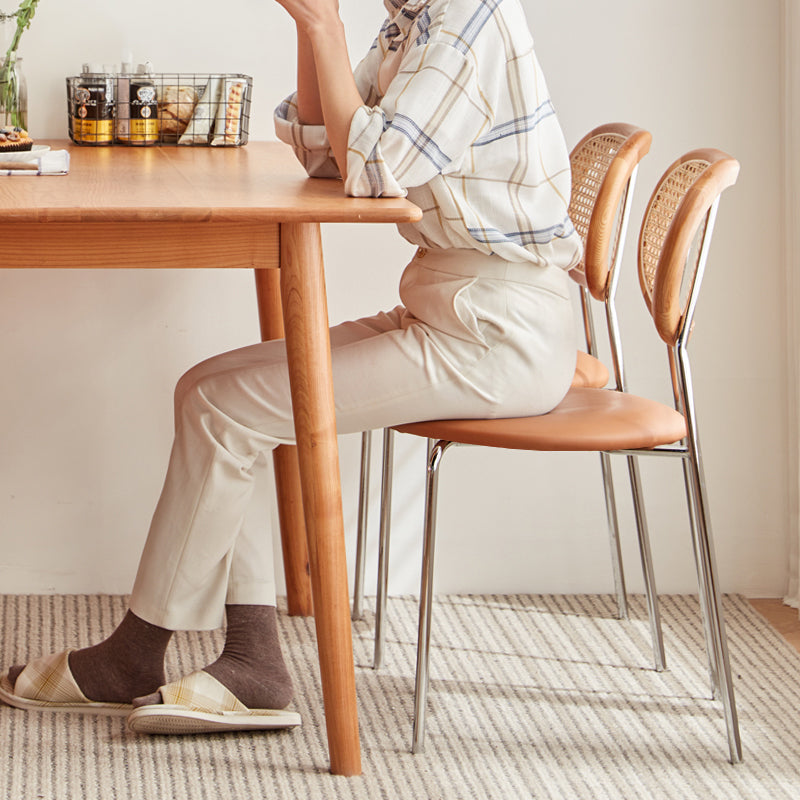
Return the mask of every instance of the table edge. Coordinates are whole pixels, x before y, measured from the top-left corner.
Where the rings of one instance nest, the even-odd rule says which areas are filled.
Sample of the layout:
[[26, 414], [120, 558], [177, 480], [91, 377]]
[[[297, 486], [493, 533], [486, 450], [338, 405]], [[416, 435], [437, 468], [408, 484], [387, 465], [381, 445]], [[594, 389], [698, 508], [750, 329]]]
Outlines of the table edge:
[[[235, 205], [217, 206], [207, 204], [192, 206], [161, 206], [155, 202], [151, 205], [101, 207], [77, 206], [0, 207], [0, 224], [32, 222], [38, 223], [141, 222], [175, 222], [246, 223], [263, 224], [312, 222], [327, 223], [413, 223], [422, 219], [422, 211], [406, 198], [370, 198], [346, 196], [338, 181], [338, 191], [334, 191], [331, 179], [305, 177], [299, 169], [296, 186], [310, 187], [317, 183], [328, 187], [315, 198], [316, 208], [296, 204], [291, 197], [285, 201], [279, 200], [273, 205]], [[289, 146], [279, 142], [251, 142], [247, 147], [252, 149], [291, 153]], [[87, 149], [65, 140], [46, 139], [42, 143], [76, 152]], [[68, 176], [10, 177], [5, 180], [39, 180], [56, 182], [70, 180]], [[168, 158], [173, 146], [165, 145], [160, 148]]]

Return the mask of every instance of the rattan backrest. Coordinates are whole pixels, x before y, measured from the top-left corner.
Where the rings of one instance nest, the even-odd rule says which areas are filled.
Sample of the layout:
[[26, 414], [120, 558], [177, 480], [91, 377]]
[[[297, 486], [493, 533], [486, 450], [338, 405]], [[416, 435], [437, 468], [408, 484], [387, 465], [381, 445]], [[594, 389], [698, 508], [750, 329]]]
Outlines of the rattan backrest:
[[723, 190], [735, 183], [739, 172], [739, 163], [724, 152], [713, 149], [702, 149], [689, 152], [674, 162], [663, 175], [651, 197], [645, 212], [639, 239], [638, 265], [640, 286], [660, 337], [669, 345], [675, 344], [683, 327], [699, 267], [702, 263], [699, 240], [707, 247], [706, 229], [711, 211]]
[[592, 129], [575, 147], [570, 156], [572, 172], [572, 188], [569, 215], [584, 244], [583, 263], [570, 273], [577, 281], [584, 282], [593, 297], [598, 300], [605, 300], [617, 247], [621, 245], [619, 233], [622, 222], [620, 207], [628, 182], [640, 161], [649, 150], [652, 138], [649, 132], [624, 123], [612, 123]]

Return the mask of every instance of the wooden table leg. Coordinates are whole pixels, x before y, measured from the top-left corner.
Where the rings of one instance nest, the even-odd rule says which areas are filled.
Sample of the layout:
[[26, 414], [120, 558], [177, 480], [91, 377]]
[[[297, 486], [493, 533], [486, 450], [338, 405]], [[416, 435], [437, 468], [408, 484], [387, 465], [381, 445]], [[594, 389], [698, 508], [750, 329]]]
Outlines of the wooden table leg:
[[[311, 616], [313, 612], [307, 541], [304, 518], [296, 447], [280, 446], [273, 453], [273, 465], [275, 478], [288, 606], [288, 614], [300, 616]], [[255, 269], [255, 275], [261, 333], [263, 341], [284, 337], [283, 317], [280, 295], [280, 271], [275, 269]]]
[[300, 472], [302, 483], [321, 676], [331, 767], [333, 774], [360, 775], [361, 767], [343, 521], [325, 286], [319, 223], [286, 223], [281, 225], [281, 289]]

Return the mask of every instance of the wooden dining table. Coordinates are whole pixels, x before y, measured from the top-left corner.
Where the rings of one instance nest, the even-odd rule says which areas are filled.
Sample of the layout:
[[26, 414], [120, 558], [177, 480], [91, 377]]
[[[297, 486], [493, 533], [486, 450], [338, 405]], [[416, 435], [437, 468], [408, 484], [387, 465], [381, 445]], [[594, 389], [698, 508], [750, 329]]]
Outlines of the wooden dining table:
[[70, 152], [71, 164], [68, 176], [0, 176], [0, 235], [6, 268], [192, 268], [254, 269], [262, 339], [286, 337], [297, 447], [279, 447], [274, 456], [289, 611], [293, 614], [314, 613], [331, 769], [334, 774], [357, 775], [361, 768], [343, 522], [320, 223], [416, 222], [421, 211], [404, 199], [347, 198], [338, 180], [308, 179], [287, 146], [271, 141], [234, 148], [184, 147], [81, 147], [62, 140], [45, 143]]

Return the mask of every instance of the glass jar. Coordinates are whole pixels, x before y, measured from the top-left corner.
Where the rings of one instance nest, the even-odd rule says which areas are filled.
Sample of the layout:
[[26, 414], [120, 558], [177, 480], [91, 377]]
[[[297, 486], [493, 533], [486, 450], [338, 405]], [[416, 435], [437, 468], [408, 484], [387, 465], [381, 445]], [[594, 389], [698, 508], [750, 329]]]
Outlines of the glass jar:
[[107, 146], [113, 144], [114, 130], [114, 79], [111, 74], [85, 71], [78, 77], [70, 77], [66, 79], [69, 110], [69, 131], [71, 140], [79, 144], [95, 146]]
[[7, 66], [4, 58], [0, 58], [0, 126], [13, 126], [22, 128], [27, 130], [27, 86], [24, 74], [21, 67], [22, 59], [17, 56], [12, 56]]

